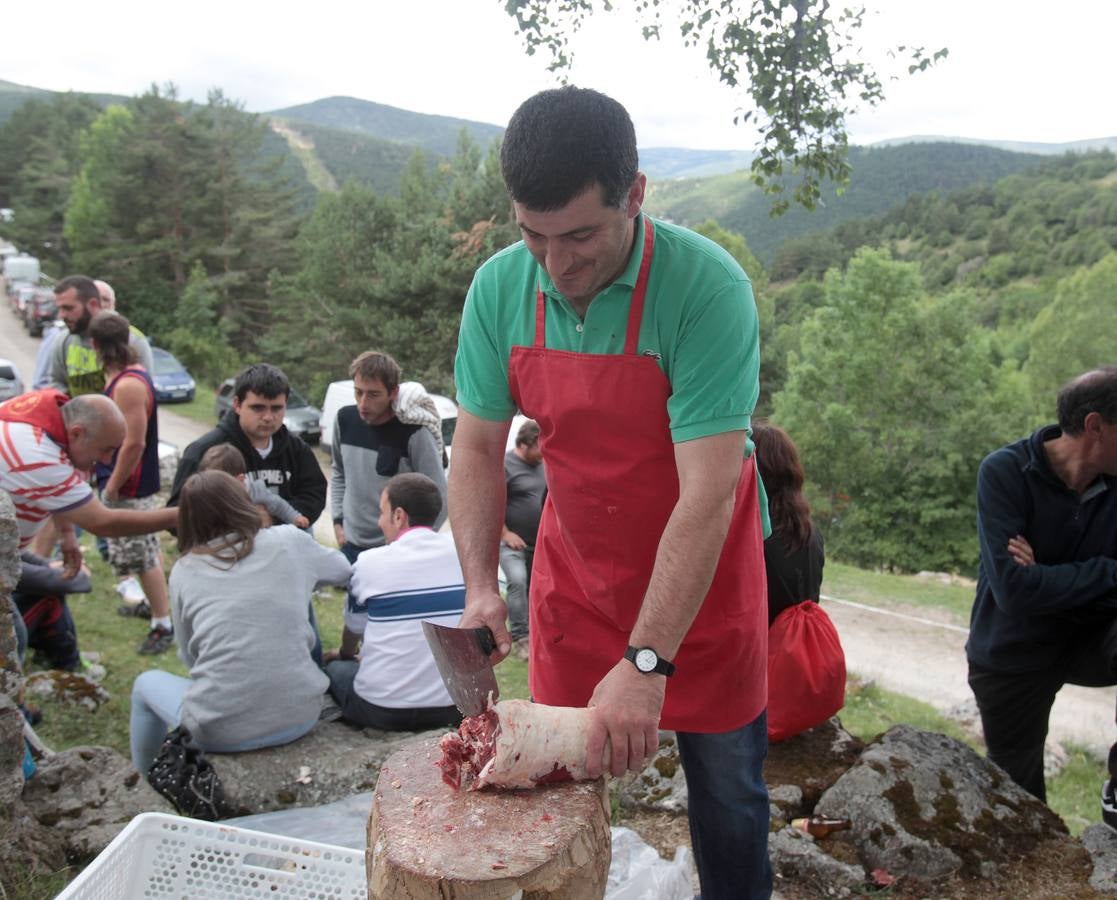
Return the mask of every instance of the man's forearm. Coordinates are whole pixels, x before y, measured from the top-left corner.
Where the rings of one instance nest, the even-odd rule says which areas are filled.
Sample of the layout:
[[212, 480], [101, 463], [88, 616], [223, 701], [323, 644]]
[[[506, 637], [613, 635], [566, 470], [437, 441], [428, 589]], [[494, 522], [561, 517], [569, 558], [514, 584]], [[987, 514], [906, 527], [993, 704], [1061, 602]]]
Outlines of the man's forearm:
[[351, 632], [346, 626], [343, 630], [340, 648], [338, 652], [341, 659], [351, 659], [356, 658], [360, 649], [364, 635]]
[[677, 445], [675, 452], [680, 484], [679, 497], [661, 536], [653, 569], [637, 621], [630, 635], [632, 646], [649, 646], [668, 659], [673, 658], [700, 609], [711, 584], [733, 516], [737, 486], [741, 473], [745, 437], [743, 431], [720, 434]]
[[119, 492], [139, 463], [145, 448], [144, 442], [134, 443], [126, 441], [120, 447], [113, 470], [103, 490], [107, 493]]
[[114, 537], [153, 533], [177, 527], [178, 517], [178, 508], [174, 507], [152, 510], [110, 510], [98, 501], [94, 499], [68, 513], [60, 514], [56, 517], [71, 525], [76, 524], [97, 536]]
[[488, 589], [497, 590], [497, 572], [499, 564], [499, 548], [505, 504], [505, 485], [502, 459], [493, 460], [480, 451], [455, 447], [448, 489], [448, 504], [452, 530], [462, 568], [467, 591]]
[[661, 537], [652, 573], [639, 616], [630, 636], [632, 646], [649, 646], [666, 659], [673, 659], [701, 606], [712, 582], [732, 517], [734, 494], [730, 495], [714, 507], [702, 507], [680, 499], [670, 517]]

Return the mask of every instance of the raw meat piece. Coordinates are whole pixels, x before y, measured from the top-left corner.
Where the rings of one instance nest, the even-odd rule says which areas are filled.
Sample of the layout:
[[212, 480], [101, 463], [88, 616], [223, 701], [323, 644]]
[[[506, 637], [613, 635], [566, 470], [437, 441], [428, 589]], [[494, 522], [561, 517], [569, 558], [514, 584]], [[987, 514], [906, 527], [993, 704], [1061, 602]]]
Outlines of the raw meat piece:
[[502, 788], [531, 788], [541, 784], [589, 778], [586, 768], [586, 748], [591, 712], [584, 708], [554, 707], [521, 700], [500, 701], [481, 716], [465, 718], [458, 732], [448, 734], [441, 739], [442, 758], [439, 763], [444, 782], [458, 790], [464, 781], [472, 791], [488, 786]]

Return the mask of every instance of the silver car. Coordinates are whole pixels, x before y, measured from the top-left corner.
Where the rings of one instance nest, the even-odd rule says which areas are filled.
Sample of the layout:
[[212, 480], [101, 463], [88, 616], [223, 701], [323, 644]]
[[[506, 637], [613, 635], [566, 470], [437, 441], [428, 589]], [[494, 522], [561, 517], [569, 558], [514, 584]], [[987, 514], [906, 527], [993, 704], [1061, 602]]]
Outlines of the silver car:
[[0, 403], [24, 392], [24, 382], [15, 363], [8, 359], [0, 358]]

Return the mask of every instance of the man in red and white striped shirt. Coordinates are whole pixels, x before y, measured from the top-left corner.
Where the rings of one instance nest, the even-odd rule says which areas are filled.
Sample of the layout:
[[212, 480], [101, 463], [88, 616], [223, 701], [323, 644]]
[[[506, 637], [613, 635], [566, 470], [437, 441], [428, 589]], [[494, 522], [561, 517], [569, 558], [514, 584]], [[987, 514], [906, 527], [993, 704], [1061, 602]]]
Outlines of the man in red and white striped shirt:
[[27, 393], [0, 404], [0, 487], [10, 495], [15, 506], [21, 547], [25, 546], [52, 515], [59, 526], [66, 574], [72, 577], [81, 565], [81, 555], [73, 526], [107, 537], [149, 533], [177, 526], [177, 508], [144, 511], [108, 509], [95, 497], [88, 482], [88, 472], [96, 461], [108, 463], [125, 437], [125, 424], [119, 408], [107, 396], [92, 394], [70, 399], [59, 391], [49, 389]]

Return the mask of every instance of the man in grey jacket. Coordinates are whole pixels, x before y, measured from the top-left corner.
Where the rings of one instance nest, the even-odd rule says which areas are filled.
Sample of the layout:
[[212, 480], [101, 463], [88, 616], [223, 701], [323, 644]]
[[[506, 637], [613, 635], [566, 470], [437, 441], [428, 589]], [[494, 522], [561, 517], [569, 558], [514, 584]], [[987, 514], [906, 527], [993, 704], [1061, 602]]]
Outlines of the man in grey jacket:
[[378, 523], [380, 495], [388, 481], [399, 472], [421, 472], [435, 482], [443, 499], [443, 510], [434, 526], [437, 531], [445, 519], [446, 478], [440, 450], [432, 434], [423, 425], [402, 423], [396, 416], [393, 403], [397, 396], [402, 372], [396, 361], [384, 352], [368, 351], [355, 358], [348, 369], [353, 380], [356, 406], [342, 407], [338, 412], [332, 440], [331, 511], [338, 545], [351, 563], [363, 550], [385, 545], [385, 538]]

